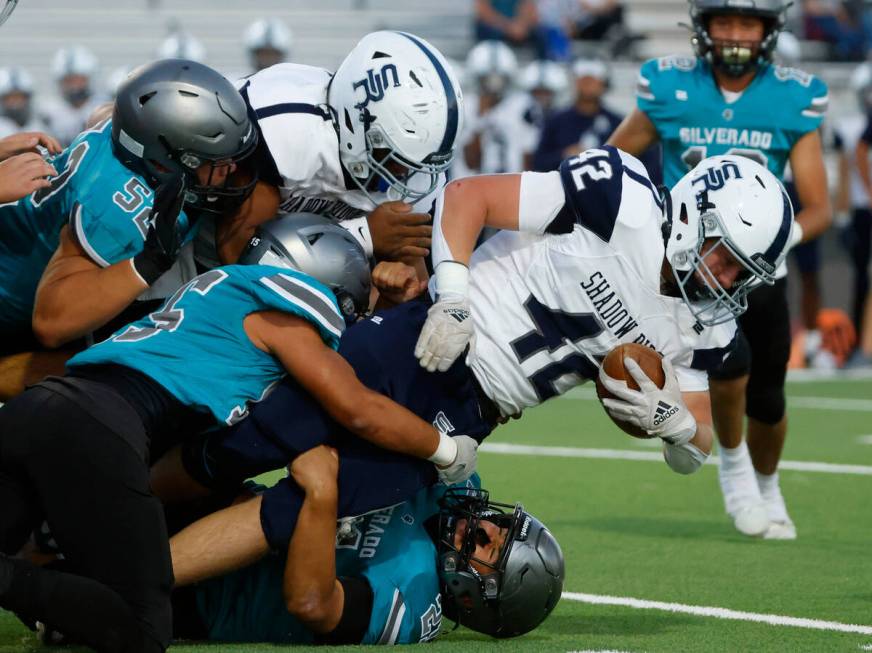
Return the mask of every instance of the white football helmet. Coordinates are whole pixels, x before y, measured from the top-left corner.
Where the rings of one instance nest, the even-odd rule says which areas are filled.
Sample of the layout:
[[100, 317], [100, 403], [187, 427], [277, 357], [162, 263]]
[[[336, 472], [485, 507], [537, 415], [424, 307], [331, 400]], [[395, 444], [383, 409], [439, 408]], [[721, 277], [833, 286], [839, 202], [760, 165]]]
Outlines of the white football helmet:
[[[711, 326], [736, 318], [747, 309], [747, 293], [760, 284], [774, 285], [777, 269], [788, 252], [793, 224], [793, 207], [781, 183], [767, 168], [749, 158], [733, 155], [723, 155], [704, 159], [671, 189], [671, 209], [665, 227], [669, 232], [666, 244], [666, 255], [681, 295], [700, 324]], [[730, 289], [722, 287], [706, 263], [706, 257], [718, 247], [725, 247], [744, 269]]]
[[98, 60], [91, 50], [81, 45], [76, 45], [60, 49], [55, 54], [52, 61], [52, 76], [58, 82], [71, 75], [79, 75], [90, 78], [94, 76], [98, 67]]
[[508, 90], [517, 76], [518, 68], [517, 58], [512, 50], [504, 42], [493, 40], [487, 40], [479, 43], [470, 50], [466, 60], [465, 67], [467, 76], [476, 83], [479, 91], [496, 95], [502, 95]]
[[156, 52], [158, 59], [184, 59], [201, 63], [205, 63], [207, 52], [203, 43], [187, 31], [176, 31], [161, 42]]
[[274, 63], [278, 63], [287, 59], [290, 55], [293, 40], [291, 31], [284, 22], [277, 18], [271, 17], [257, 20], [248, 26], [243, 35], [244, 45], [249, 54], [252, 66], [258, 70], [266, 66], [261, 65], [261, 61], [258, 55], [258, 51], [274, 51], [276, 54]]
[[440, 176], [451, 164], [456, 139], [461, 130], [462, 104], [461, 88], [456, 76], [439, 51], [423, 39], [403, 32], [379, 31], [364, 36], [338, 68], [328, 88], [328, 102], [334, 113], [339, 132], [341, 162], [357, 186], [376, 204], [380, 203], [371, 193], [385, 190], [391, 198], [417, 200], [435, 191]]
[[850, 77], [849, 83], [850, 87], [857, 95], [861, 111], [865, 113], [869, 111], [872, 106], [872, 63], [864, 62], [856, 67]]
[[34, 89], [33, 80], [30, 74], [24, 69], [17, 67], [5, 67], [0, 70], [0, 97], [16, 92], [28, 95], [32, 95]]
[[556, 95], [565, 92], [568, 86], [568, 78], [565, 67], [555, 61], [537, 60], [528, 64], [523, 70], [520, 77], [522, 88], [528, 92], [541, 89], [548, 91]]

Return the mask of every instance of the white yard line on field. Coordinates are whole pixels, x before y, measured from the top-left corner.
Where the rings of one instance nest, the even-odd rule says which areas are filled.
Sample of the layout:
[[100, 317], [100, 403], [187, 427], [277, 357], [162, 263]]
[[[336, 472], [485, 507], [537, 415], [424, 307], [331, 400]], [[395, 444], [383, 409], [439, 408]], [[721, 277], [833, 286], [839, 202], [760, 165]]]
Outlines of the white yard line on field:
[[771, 625], [803, 628], [826, 631], [872, 635], [872, 626], [859, 625], [805, 618], [731, 610], [726, 608], [689, 605], [632, 598], [569, 592], [563, 592], [562, 599], [600, 605], [609, 605], [642, 609], [651, 609], [713, 618], [764, 623]]
[[[592, 448], [584, 448], [549, 446], [537, 446], [518, 444], [487, 442], [480, 446], [479, 451], [489, 453], [509, 455], [525, 455], [549, 457], [626, 460], [653, 462], [663, 463], [662, 453], [641, 451]], [[859, 475], [872, 476], [872, 466], [839, 464], [819, 462], [782, 460], [779, 464], [779, 471], [787, 470], [848, 475]], [[717, 464], [718, 456], [711, 456], [705, 464]]]
[[856, 441], [861, 444], [872, 445], [872, 434], [868, 435], [863, 435], [856, 437]]
[[[872, 400], [866, 399], [842, 398], [811, 396], [787, 396], [787, 403], [790, 408], [845, 411], [872, 412]], [[592, 400], [596, 399], [595, 391], [591, 388], [576, 388], [562, 395], [560, 399], [579, 400]]]

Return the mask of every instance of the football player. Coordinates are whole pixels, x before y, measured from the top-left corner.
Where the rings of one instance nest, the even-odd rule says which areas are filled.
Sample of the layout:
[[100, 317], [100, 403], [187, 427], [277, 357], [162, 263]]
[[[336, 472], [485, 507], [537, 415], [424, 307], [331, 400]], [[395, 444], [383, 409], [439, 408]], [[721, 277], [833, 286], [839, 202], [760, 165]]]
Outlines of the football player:
[[[692, 0], [691, 4], [692, 41], [697, 57], [666, 57], [646, 62], [641, 68], [637, 92], [638, 106], [618, 128], [608, 142], [636, 155], [658, 140], [662, 143], [664, 183], [671, 185], [706, 156], [732, 153], [754, 159], [780, 178], [789, 159], [802, 206], [793, 231], [793, 243], [813, 240], [829, 226], [831, 215], [819, 129], [828, 103], [827, 87], [821, 80], [800, 70], [773, 65], [771, 61], [788, 3], [777, 0], [737, 3], [726, 0]], [[726, 510], [738, 530], [746, 535], [793, 540], [797, 534], [779, 488], [777, 467], [786, 434], [784, 383], [790, 348], [790, 325], [786, 296], [786, 266], [780, 266], [777, 283], [752, 295], [750, 309], [741, 319], [741, 334], [735, 351], [712, 376], [711, 388], [715, 423], [721, 449], [719, 474]], [[742, 440], [745, 415], [748, 419], [747, 440]]]
[[[650, 182], [640, 161], [609, 146], [566, 160], [559, 171], [475, 177], [451, 182], [437, 202], [434, 226], [435, 304], [427, 297], [386, 310], [356, 324], [345, 333], [338, 350], [368, 387], [386, 394], [444, 432], [464, 433], [481, 441], [502, 421], [599, 375], [599, 362], [617, 343], [643, 343], [664, 354], [668, 382], [660, 391], [635, 369], [644, 391], [634, 392], [606, 377], [604, 381], [618, 398], [607, 405], [611, 413], [662, 439], [666, 463], [679, 474], [696, 472], [709, 455], [712, 437], [707, 370], [719, 363], [733, 345], [736, 317], [746, 308], [747, 293], [757, 285], [774, 283], [774, 271], [785, 255], [792, 226], [792, 209], [780, 183], [760, 164], [735, 156], [708, 158], [662, 198]], [[296, 384], [283, 382], [253, 410], [251, 419], [184, 447], [181, 466], [201, 486], [235, 486], [245, 477], [279, 467], [302, 452], [323, 443], [340, 446], [340, 517], [353, 516], [391, 503], [434, 480], [433, 471], [407, 456], [399, 459], [348, 436]], [[303, 497], [298, 487], [283, 481], [263, 493], [260, 522], [271, 548], [286, 549]], [[160, 495], [194, 494], [197, 485], [177, 483], [177, 454], [152, 481]], [[206, 569], [221, 570], [242, 540], [210, 543], [196, 561]], [[516, 231], [502, 231], [471, 254], [483, 226]], [[666, 235], [660, 229], [666, 215]]]
[[[177, 588], [174, 594], [177, 636], [190, 639], [298, 644], [414, 644], [429, 641], [439, 634], [443, 614], [456, 622], [500, 639], [520, 635], [538, 626], [559, 601], [564, 574], [563, 557], [555, 537], [521, 506], [492, 503], [474, 475], [465, 485], [427, 487], [406, 502], [357, 518], [337, 535], [338, 461], [335, 452], [321, 445], [299, 456], [290, 467], [291, 476], [305, 494], [298, 524], [287, 550], [236, 572], [179, 591], [178, 586], [202, 580], [189, 575], [188, 565], [209, 538], [223, 539], [231, 532], [260, 532], [259, 497], [212, 514], [170, 539]], [[261, 533], [259, 549], [265, 554], [269, 547]]]
[[0, 123], [0, 138], [22, 131], [46, 131], [46, 126], [39, 117], [35, 115], [33, 104], [33, 79], [25, 69], [14, 67], [0, 69], [0, 115], [3, 119]]
[[261, 144], [252, 162], [261, 181], [249, 205], [238, 214], [218, 224], [219, 232], [214, 240], [203, 230], [197, 259], [203, 262], [234, 261], [247, 245], [258, 225], [274, 217], [276, 211], [317, 213], [338, 220], [359, 240], [367, 253], [377, 259], [424, 256], [428, 251], [430, 230], [428, 213], [435, 192], [445, 181], [444, 175], [454, 156], [455, 142], [461, 130], [462, 98], [459, 83], [441, 53], [423, 39], [403, 32], [381, 31], [365, 35], [333, 74], [319, 67], [280, 63], [244, 79], [240, 90], [258, 127]]
[[249, 65], [254, 73], [274, 65], [288, 60], [291, 54], [293, 38], [291, 31], [282, 20], [274, 17], [270, 17], [257, 20], [250, 24], [243, 33], [243, 42], [249, 58]]
[[[177, 260], [182, 245], [193, 237], [196, 221], [190, 217], [208, 211], [215, 198], [230, 198], [241, 202], [250, 188], [229, 187], [226, 179], [238, 161], [254, 150], [257, 137], [238, 91], [214, 70], [193, 62], [170, 60], [145, 65], [123, 85], [115, 104], [113, 118], [81, 134], [53, 163], [58, 173], [47, 187], [0, 210], [0, 299], [5, 307], [0, 318], [0, 332], [4, 335], [3, 353], [30, 352], [41, 347], [56, 348], [89, 333], [117, 316], [137, 300], [163, 299], [197, 274], [190, 253]], [[18, 394], [26, 381], [37, 380], [43, 370], [28, 353], [5, 361], [3, 396]], [[132, 310], [143, 314], [142, 305]]]
[[334, 350], [346, 323], [368, 306], [370, 269], [362, 249], [346, 231], [320, 218], [307, 218], [294, 228], [303, 250], [294, 258], [277, 256], [275, 250], [264, 251], [252, 264], [213, 269], [180, 288], [162, 308], [69, 360], [67, 376], [51, 378], [25, 391], [0, 409], [0, 503], [5, 511], [0, 527], [0, 554], [16, 553], [38, 519], [45, 518], [67, 561], [80, 575], [41, 569], [0, 556], [0, 606], [21, 614], [26, 622], [43, 621], [101, 651], [160, 651], [168, 645], [171, 634], [169, 594], [172, 572], [162, 507], [149, 488], [147, 461], [150, 447], [158, 450], [176, 438], [181, 424], [192, 420], [211, 427], [242, 421], [250, 403], [263, 398], [287, 370], [337, 422], [368, 441], [440, 465], [440, 476], [451, 483], [467, 479], [475, 470], [475, 441], [465, 436], [449, 437], [387, 398], [366, 388]]
[[59, 97], [50, 100], [43, 104], [40, 111], [42, 120], [48, 125], [50, 132], [56, 136], [64, 146], [69, 145], [85, 127], [86, 119], [103, 100], [96, 91], [95, 84], [97, 79], [98, 59], [87, 47], [76, 45], [57, 50], [52, 61], [52, 74], [57, 86]]
[[502, 41], [488, 40], [479, 43], [469, 51], [465, 64], [465, 74], [475, 86], [475, 92], [466, 99], [464, 120], [465, 124], [459, 143], [461, 154], [456, 160], [452, 172], [453, 178], [479, 173], [515, 172], [523, 169], [523, 156], [526, 139], [521, 136], [524, 130], [520, 106], [525, 98], [513, 88], [518, 72], [517, 60], [512, 50]]

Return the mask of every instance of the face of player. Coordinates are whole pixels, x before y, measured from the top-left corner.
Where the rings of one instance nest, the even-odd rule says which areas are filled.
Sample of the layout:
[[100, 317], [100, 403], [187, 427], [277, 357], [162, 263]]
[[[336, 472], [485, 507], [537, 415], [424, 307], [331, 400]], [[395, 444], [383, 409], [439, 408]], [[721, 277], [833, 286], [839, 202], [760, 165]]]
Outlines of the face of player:
[[705, 282], [704, 276], [709, 276], [716, 280], [721, 287], [728, 290], [748, 274], [747, 269], [720, 240], [712, 238], [704, 241], [701, 252], [707, 270], [700, 268], [695, 273], [698, 281]]
[[196, 169], [196, 174], [200, 185], [214, 187], [224, 187], [228, 177], [236, 170], [236, 165], [232, 160], [228, 159], [213, 163], [211, 162], [203, 164]]
[[64, 77], [60, 82], [60, 89], [63, 96], [71, 105], [78, 107], [85, 103], [91, 94], [90, 85], [90, 77], [78, 74], [72, 74]]
[[0, 100], [0, 110], [2, 110], [2, 114], [15, 122], [20, 126], [24, 126], [29, 121], [31, 112], [31, 95], [18, 91], [14, 91], [3, 96]]
[[596, 77], [589, 75], [586, 75], [576, 78], [575, 83], [577, 96], [579, 100], [586, 101], [598, 101], [605, 91], [605, 85], [604, 81]]
[[280, 63], [284, 60], [284, 54], [282, 51], [272, 48], [260, 48], [252, 51], [252, 56], [256, 69], [259, 71], [274, 65]]
[[708, 20], [708, 34], [714, 42], [717, 53], [726, 63], [743, 63], [755, 56], [765, 33], [765, 24], [762, 18], [755, 16], [733, 15], [714, 15]]
[[[476, 525], [475, 540], [475, 545], [470, 562], [470, 567], [483, 574], [493, 573], [493, 568], [498, 562], [500, 553], [505, 543], [509, 528], [502, 528], [490, 521], [481, 518]], [[458, 520], [454, 535], [454, 546], [458, 551], [462, 548], [468, 525], [468, 520], [464, 518]]]

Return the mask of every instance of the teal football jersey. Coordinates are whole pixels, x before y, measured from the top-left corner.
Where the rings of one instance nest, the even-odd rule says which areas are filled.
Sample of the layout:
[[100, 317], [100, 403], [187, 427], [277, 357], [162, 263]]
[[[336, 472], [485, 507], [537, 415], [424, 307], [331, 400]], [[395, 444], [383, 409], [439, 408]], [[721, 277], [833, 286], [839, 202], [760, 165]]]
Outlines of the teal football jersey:
[[[442, 616], [436, 546], [423, 523], [438, 512], [438, 500], [447, 488], [443, 484], [420, 490], [413, 499], [388, 509], [369, 514], [355, 523], [350, 534], [336, 540], [337, 577], [365, 577], [373, 591], [373, 605], [369, 625], [361, 644], [412, 644], [433, 639], [439, 632]], [[282, 593], [282, 582], [285, 558], [281, 555], [269, 557], [250, 567], [203, 584], [198, 590], [197, 601], [200, 614], [208, 630], [210, 640], [306, 644], [314, 642], [314, 634], [286, 611]], [[479, 477], [475, 475], [468, 481], [469, 487], [480, 487]]]
[[[48, 262], [58, 246], [61, 228], [68, 223], [77, 240], [94, 262], [104, 267], [133, 256], [141, 250], [148, 227], [154, 193], [143, 178], [124, 166], [113, 154], [111, 139], [111, 121], [106, 121], [79, 135], [68, 148], [51, 161], [59, 174], [51, 180], [51, 187], [39, 190], [15, 202], [0, 206], [0, 306], [0, 331], [15, 331], [29, 328], [37, 285]], [[183, 213], [179, 218], [188, 240], [194, 236], [193, 228]]]
[[285, 375], [284, 368], [276, 358], [256, 347], [244, 331], [243, 322], [246, 316], [257, 311], [276, 310], [300, 316], [314, 325], [327, 345], [336, 350], [345, 324], [332, 291], [309, 276], [283, 268], [258, 265], [233, 265], [208, 271], [180, 288], [159, 310], [123, 328], [104, 341], [78, 354], [67, 363], [70, 368], [92, 364], [120, 364], [140, 371], [159, 383], [183, 404], [213, 416], [220, 425], [235, 423], [248, 414], [248, 402], [261, 400], [273, 385]]
[[718, 87], [709, 64], [700, 58], [673, 56], [646, 61], [641, 68], [637, 92], [637, 105], [654, 124], [663, 147], [663, 182], [670, 187], [701, 160], [709, 156], [731, 154], [748, 156], [767, 166], [778, 178], [782, 178], [790, 151], [799, 138], [820, 126], [827, 108], [828, 92], [826, 84], [818, 78], [801, 70], [773, 65], [762, 65], [752, 82], [735, 101], [729, 103]]

